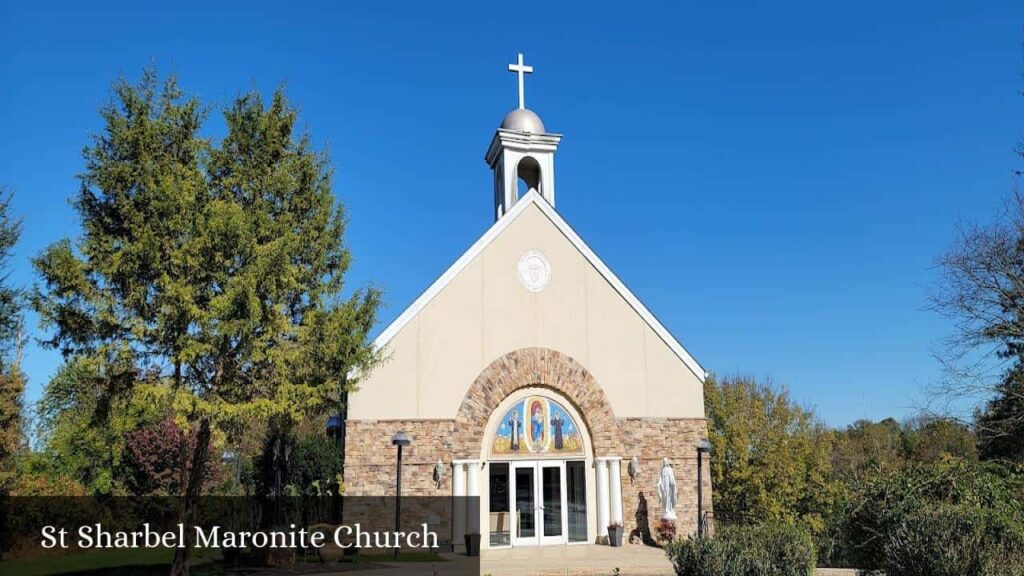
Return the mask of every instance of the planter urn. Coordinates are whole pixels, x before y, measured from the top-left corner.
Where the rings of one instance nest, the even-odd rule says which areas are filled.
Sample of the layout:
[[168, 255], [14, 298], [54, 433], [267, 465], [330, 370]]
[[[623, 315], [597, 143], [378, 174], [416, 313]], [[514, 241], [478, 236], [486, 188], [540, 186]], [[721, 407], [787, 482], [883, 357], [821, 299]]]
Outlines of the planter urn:
[[620, 525], [616, 526], [608, 526], [608, 533], [609, 545], [613, 547], [619, 547], [622, 545], [623, 533], [623, 526]]

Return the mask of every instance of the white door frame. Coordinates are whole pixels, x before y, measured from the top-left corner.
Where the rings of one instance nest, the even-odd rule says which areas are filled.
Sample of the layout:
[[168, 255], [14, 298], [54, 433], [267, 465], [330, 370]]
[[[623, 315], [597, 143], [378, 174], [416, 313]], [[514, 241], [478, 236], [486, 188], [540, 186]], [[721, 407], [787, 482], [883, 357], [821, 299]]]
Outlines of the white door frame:
[[[522, 461], [509, 461], [509, 504], [511, 537], [510, 541], [512, 546], [527, 546], [568, 544], [568, 517], [565, 460], [524, 460]], [[543, 469], [554, 469], [558, 469], [560, 500], [559, 504], [561, 510], [559, 535], [544, 535]], [[516, 469], [527, 469], [532, 471], [532, 484], [530, 488], [533, 500], [533, 520], [534, 532], [532, 536], [519, 537], [520, 518], [516, 500], [517, 496]]]
[[[540, 506], [538, 512], [538, 523], [541, 545], [568, 544], [568, 520], [565, 460], [549, 461], [540, 460], [538, 464], [537, 481], [537, 495]], [[558, 470], [560, 521], [558, 534], [550, 536], [544, 534], [544, 516], [545, 508], [543, 498], [543, 471], [546, 468]]]

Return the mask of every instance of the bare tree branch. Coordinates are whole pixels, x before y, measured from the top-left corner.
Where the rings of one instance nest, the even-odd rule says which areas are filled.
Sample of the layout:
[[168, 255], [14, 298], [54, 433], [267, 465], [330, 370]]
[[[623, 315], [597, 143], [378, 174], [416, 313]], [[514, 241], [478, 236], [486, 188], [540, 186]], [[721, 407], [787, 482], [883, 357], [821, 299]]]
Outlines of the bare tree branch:
[[955, 332], [942, 341], [936, 356], [943, 368], [943, 379], [930, 387], [930, 413], [954, 412], [953, 407], [969, 400], [975, 407], [972, 417], [954, 416], [962, 422], [970, 421], [984, 442], [1021, 434], [1024, 429], [1024, 292], [1024, 196], [1015, 191], [993, 224], [986, 226], [960, 225], [954, 246], [937, 260], [940, 279], [929, 299], [929, 308], [952, 320]]

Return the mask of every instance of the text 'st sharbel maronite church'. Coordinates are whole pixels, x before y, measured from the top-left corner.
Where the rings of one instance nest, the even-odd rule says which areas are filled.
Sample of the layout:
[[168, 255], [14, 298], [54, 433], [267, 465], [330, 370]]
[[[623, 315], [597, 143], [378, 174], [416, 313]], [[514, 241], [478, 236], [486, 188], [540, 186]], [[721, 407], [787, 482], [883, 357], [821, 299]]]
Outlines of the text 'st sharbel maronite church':
[[[402, 488], [403, 496], [479, 496], [481, 548], [607, 542], [608, 525], [621, 524], [626, 538], [649, 538], [663, 516], [658, 485], [665, 458], [671, 464], [676, 480], [675, 524], [681, 536], [697, 530], [697, 445], [708, 438], [702, 391], [706, 372], [617, 276], [608, 268], [556, 211], [554, 159], [562, 135], [548, 132], [538, 115], [523, 105], [522, 74], [531, 70], [520, 62], [509, 69], [519, 73], [521, 106], [504, 117], [484, 156], [493, 173], [495, 223], [375, 340], [387, 360], [363, 377], [358, 390], [350, 394], [343, 429], [345, 494], [349, 496], [393, 495], [395, 488], [395, 453], [392, 435], [404, 430], [413, 442], [404, 450]], [[711, 486], [705, 458], [703, 510], [710, 510]], [[451, 534], [458, 548], [464, 535]]]

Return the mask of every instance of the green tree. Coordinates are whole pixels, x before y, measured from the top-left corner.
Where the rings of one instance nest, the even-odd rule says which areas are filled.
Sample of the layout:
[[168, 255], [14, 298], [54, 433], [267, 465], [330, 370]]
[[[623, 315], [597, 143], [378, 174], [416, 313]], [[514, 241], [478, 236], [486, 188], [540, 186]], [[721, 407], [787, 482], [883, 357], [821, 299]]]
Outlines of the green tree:
[[16, 471], [16, 459], [22, 448], [22, 399], [24, 387], [24, 376], [20, 373], [19, 360], [21, 340], [22, 299], [20, 290], [10, 285], [8, 267], [19, 236], [21, 223], [11, 212], [11, 194], [0, 190], [0, 494], [7, 492], [13, 483]]
[[[51, 344], [69, 354], [84, 355], [100, 363], [112, 376], [109, 387], [113, 394], [130, 393], [141, 384], [164, 382], [172, 389], [171, 407], [195, 437], [185, 492], [184, 524], [191, 526], [215, 428], [232, 437], [256, 422], [278, 421], [284, 427], [326, 407], [336, 408], [342, 391], [355, 383], [346, 377], [372, 365], [376, 356], [365, 334], [373, 323], [380, 296], [376, 289], [357, 290], [345, 298], [343, 279], [351, 257], [343, 242], [345, 218], [331, 191], [331, 170], [325, 153], [314, 150], [308, 136], [296, 134], [297, 112], [279, 89], [267, 106], [254, 91], [238, 97], [224, 112], [227, 136], [216, 146], [198, 135], [206, 114], [197, 99], [186, 97], [172, 77], [161, 84], [150, 69], [139, 84], [116, 83], [113, 102], [102, 110], [106, 128], [85, 151], [87, 166], [75, 204], [85, 230], [75, 246], [66, 240], [50, 246], [34, 263], [47, 285], [37, 293], [36, 306], [45, 323], [55, 329]], [[189, 547], [177, 549], [171, 575], [188, 573]]]
[[912, 462], [925, 463], [939, 462], [947, 458], [956, 458], [972, 461], [977, 460], [977, 440], [970, 427], [952, 418], [938, 418], [923, 417], [913, 419], [907, 424], [905, 435], [909, 438], [905, 441], [908, 451], [908, 457]]
[[937, 462], [949, 457], [976, 460], [975, 438], [969, 427], [953, 419], [918, 416], [901, 424], [891, 417], [878, 422], [859, 420], [842, 430], [836, 432], [832, 458], [834, 474], [848, 487], [857, 488], [878, 477], [900, 470], [913, 463], [926, 463]]
[[847, 485], [858, 485], [880, 474], [887, 473], [903, 467], [906, 461], [904, 439], [901, 425], [894, 419], [888, 418], [877, 423], [867, 420], [859, 420], [835, 434], [832, 458], [834, 474]]
[[296, 485], [303, 494], [320, 496], [336, 489], [337, 480], [342, 473], [342, 455], [339, 445], [332, 439], [318, 433], [300, 436], [296, 446], [294, 462], [289, 483]]
[[985, 459], [1004, 459], [1024, 464], [1024, 365], [1018, 364], [1006, 374], [1001, 382], [996, 386], [995, 393], [977, 412], [976, 417], [979, 450]]
[[877, 422], [859, 420], [841, 430], [835, 431], [832, 458], [833, 475], [841, 486], [841, 496], [830, 519], [825, 538], [820, 538], [819, 559], [829, 566], [856, 564], [857, 548], [861, 545], [848, 520], [865, 505], [866, 493], [877, 480], [906, 470], [920, 463], [934, 463], [963, 460], [968, 462], [976, 460], [974, 435], [967, 426], [952, 419], [918, 416], [901, 423], [891, 417]]
[[726, 521], [803, 521], [815, 533], [823, 530], [838, 494], [838, 488], [831, 477], [831, 459], [832, 433], [815, 418], [812, 412], [795, 404], [784, 388], [745, 377], [718, 379], [709, 376], [705, 385], [705, 402], [710, 440], [714, 448], [711, 460], [711, 471], [715, 495], [715, 516]]
[[40, 436], [44, 441], [44, 448], [36, 467], [52, 480], [67, 478], [77, 482], [90, 494], [117, 495], [125, 493], [121, 464], [128, 433], [144, 423], [156, 421], [169, 403], [166, 398], [156, 398], [151, 394], [143, 394], [145, 384], [129, 393], [119, 392], [102, 362], [81, 356], [68, 359], [47, 385], [37, 408]]

